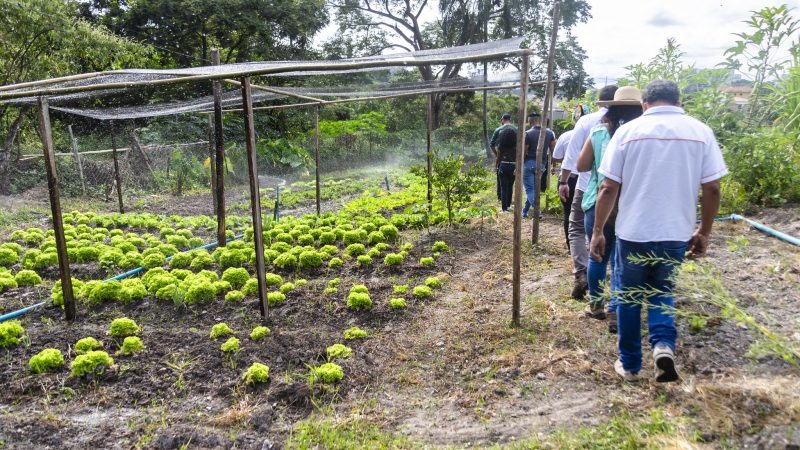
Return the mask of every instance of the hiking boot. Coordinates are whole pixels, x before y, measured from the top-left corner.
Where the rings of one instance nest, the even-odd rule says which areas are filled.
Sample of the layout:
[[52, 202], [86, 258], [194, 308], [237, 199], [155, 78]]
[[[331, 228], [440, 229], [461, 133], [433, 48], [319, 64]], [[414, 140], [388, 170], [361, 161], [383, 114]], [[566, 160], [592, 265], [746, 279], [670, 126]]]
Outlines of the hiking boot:
[[673, 350], [665, 344], [657, 344], [653, 350], [653, 355], [657, 382], [673, 382], [678, 381], [679, 377], [675, 367], [674, 356]]
[[587, 306], [585, 310], [585, 315], [586, 317], [598, 320], [605, 320], [607, 316], [602, 301], [597, 302], [590, 302]]
[[625, 370], [621, 361], [622, 360], [617, 359], [614, 365], [615, 372], [622, 377], [624, 381], [629, 382], [635, 382], [639, 381], [640, 377], [638, 372], [635, 373]]
[[581, 301], [585, 299], [588, 289], [588, 285], [586, 277], [586, 273], [584, 271], [576, 273], [573, 288], [571, 294], [571, 298]]
[[606, 318], [608, 322], [608, 330], [610, 334], [617, 334], [618, 330], [617, 319], [617, 315], [616, 311], [608, 311], [606, 314]]

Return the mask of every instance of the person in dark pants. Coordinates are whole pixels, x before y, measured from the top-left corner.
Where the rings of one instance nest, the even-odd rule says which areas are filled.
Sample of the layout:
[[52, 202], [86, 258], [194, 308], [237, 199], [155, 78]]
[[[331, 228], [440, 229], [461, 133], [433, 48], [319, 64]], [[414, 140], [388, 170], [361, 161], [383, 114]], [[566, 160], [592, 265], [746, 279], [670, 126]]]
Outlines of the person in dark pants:
[[[574, 196], [576, 183], [578, 178], [577, 174], [573, 174], [567, 179], [567, 184], [569, 189], [569, 193], [566, 199], [560, 199], [563, 210], [563, 224], [566, 246], [569, 252], [570, 247], [569, 242], [569, 217]], [[555, 163], [563, 160], [571, 138], [574, 131], [570, 130], [565, 132], [557, 139], [553, 153], [553, 173], [555, 173]]]
[[517, 132], [517, 128], [512, 124], [511, 115], [507, 113], [501, 117], [501, 126], [495, 130], [490, 141], [490, 146], [496, 157], [496, 164], [498, 175], [500, 191], [501, 208], [503, 212], [507, 212], [511, 204], [513, 193], [513, 186], [515, 178], [516, 160]]

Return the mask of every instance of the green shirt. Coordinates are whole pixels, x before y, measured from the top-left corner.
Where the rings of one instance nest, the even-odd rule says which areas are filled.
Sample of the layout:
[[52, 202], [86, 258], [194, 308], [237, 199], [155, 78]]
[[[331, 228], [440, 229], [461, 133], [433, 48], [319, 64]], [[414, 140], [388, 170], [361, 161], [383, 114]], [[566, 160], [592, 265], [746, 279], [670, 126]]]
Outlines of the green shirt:
[[584, 193], [581, 206], [585, 212], [595, 206], [596, 201], [598, 194], [599, 188], [605, 177], [601, 174], [598, 171], [603, 155], [610, 140], [610, 135], [605, 125], [599, 125], [592, 130], [589, 137], [591, 141], [593, 149], [593, 160], [590, 177], [587, 189]]

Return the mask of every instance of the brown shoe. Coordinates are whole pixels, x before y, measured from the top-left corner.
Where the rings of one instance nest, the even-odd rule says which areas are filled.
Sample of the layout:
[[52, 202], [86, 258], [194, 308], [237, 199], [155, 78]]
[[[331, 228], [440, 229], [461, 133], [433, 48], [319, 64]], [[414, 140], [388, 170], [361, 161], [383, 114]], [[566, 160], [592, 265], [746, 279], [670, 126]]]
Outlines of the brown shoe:
[[605, 320], [607, 316], [606, 313], [605, 308], [602, 301], [597, 302], [590, 302], [587, 306], [585, 310], [585, 315], [586, 317], [598, 320]]
[[571, 293], [571, 298], [581, 301], [585, 299], [588, 289], [588, 285], [585, 272], [579, 272], [575, 274], [575, 279], [572, 292]]
[[615, 311], [611, 311], [606, 313], [606, 318], [608, 322], [608, 329], [609, 333], [613, 334], [617, 334], [617, 315]]

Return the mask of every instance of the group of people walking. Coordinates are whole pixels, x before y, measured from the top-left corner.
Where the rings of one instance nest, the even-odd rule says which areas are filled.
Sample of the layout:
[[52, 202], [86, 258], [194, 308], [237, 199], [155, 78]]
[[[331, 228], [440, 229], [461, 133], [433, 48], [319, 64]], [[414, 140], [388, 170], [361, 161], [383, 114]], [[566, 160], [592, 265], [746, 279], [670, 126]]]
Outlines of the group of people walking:
[[[659, 80], [651, 83], [642, 92], [634, 87], [605, 86], [599, 91], [598, 111], [581, 115], [573, 128], [557, 139], [548, 128], [542, 167], [545, 175], [547, 156], [551, 153], [554, 161], [562, 161], [557, 189], [564, 208], [564, 230], [573, 265], [574, 282], [571, 296], [577, 300], [585, 300], [588, 294], [587, 317], [607, 321], [609, 332], [617, 334], [618, 350], [615, 371], [626, 381], [638, 381], [642, 369], [641, 310], [646, 305], [649, 337], [657, 382], [671, 382], [680, 379], [675, 364], [676, 331], [673, 299], [674, 271], [686, 257], [697, 258], [705, 254], [714, 219], [720, 205], [720, 179], [728, 173], [720, 149], [710, 127], [687, 115], [681, 107], [679, 89], [675, 82]], [[515, 169], [516, 130], [511, 123], [511, 115], [503, 115], [503, 126], [496, 130], [490, 143], [497, 156], [499, 195], [503, 212], [510, 209]], [[525, 136], [526, 158], [522, 169], [527, 201], [530, 205], [545, 186], [538, 186], [530, 172], [536, 168], [535, 152], [539, 137], [538, 114], [529, 116], [530, 127]], [[700, 191], [700, 220], [696, 221], [698, 197]], [[514, 147], [509, 151], [512, 127]], [[527, 218], [528, 206], [521, 213]]]

